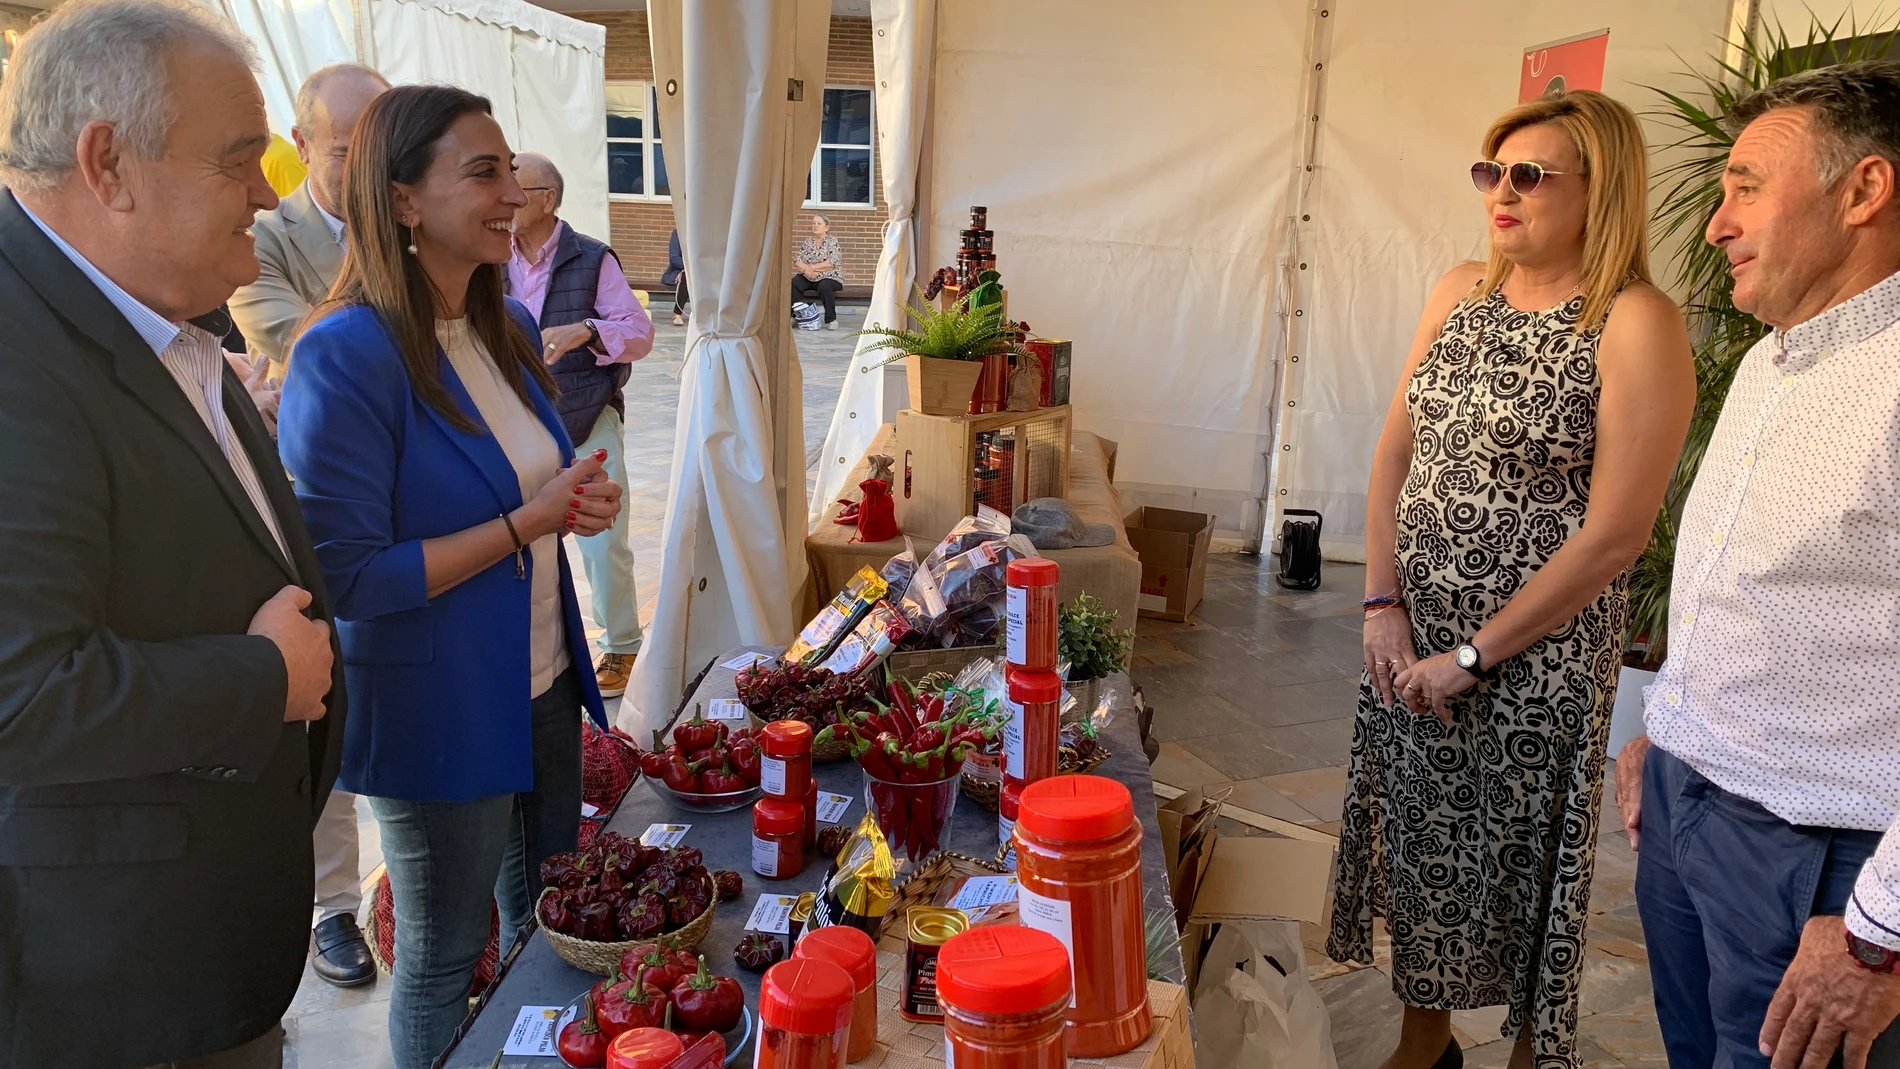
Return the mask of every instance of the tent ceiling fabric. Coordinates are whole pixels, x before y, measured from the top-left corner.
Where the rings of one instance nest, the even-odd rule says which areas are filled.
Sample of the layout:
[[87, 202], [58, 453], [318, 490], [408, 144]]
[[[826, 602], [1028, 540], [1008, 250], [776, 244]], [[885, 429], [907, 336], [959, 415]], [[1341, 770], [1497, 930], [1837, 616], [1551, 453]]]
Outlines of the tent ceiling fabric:
[[[865, 325], [897, 325], [903, 323], [916, 275], [916, 222], [918, 163], [930, 101], [930, 78], [937, 0], [872, 0], [873, 50], [875, 72], [879, 171], [888, 212]], [[833, 500], [856, 489], [844, 483], [880, 428], [885, 408], [883, 372], [872, 366], [889, 355], [887, 350], [871, 350], [869, 337], [860, 338], [821, 450], [816, 487], [810, 502], [809, 521], [815, 525]]]
[[803, 171], [791, 162], [808, 160], [816, 145], [821, 94], [805, 91], [801, 104], [788, 102], [788, 84], [797, 76], [808, 87], [821, 86], [829, 13], [828, 0], [727, 0], [717, 3], [654, 0], [648, 5], [657, 85], [679, 84], [677, 98], [662, 92], [662, 117], [680, 150], [669, 162], [690, 194], [673, 204], [694, 292], [682, 377], [655, 610], [618, 723], [637, 737], [667, 723], [689, 669], [736, 643], [787, 643], [798, 626], [792, 616], [803, 586], [804, 484], [802, 434], [797, 363], [785, 322], [788, 263], [785, 246], [792, 211], [803, 198]]

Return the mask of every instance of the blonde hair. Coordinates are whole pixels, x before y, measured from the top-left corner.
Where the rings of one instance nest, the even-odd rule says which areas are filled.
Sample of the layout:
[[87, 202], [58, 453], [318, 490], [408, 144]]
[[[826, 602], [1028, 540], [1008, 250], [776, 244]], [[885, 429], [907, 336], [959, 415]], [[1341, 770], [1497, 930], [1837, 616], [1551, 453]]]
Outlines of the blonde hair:
[[[1495, 120], [1482, 139], [1483, 158], [1493, 160], [1503, 141], [1522, 128], [1550, 123], [1566, 129], [1581, 161], [1588, 198], [1581, 269], [1584, 303], [1579, 329], [1587, 332], [1601, 328], [1618, 293], [1630, 281], [1651, 282], [1648, 260], [1646, 147], [1638, 120], [1625, 105], [1599, 92], [1579, 90], [1518, 105]], [[1509, 276], [1513, 266], [1493, 244], [1475, 298], [1483, 298], [1495, 293]]]

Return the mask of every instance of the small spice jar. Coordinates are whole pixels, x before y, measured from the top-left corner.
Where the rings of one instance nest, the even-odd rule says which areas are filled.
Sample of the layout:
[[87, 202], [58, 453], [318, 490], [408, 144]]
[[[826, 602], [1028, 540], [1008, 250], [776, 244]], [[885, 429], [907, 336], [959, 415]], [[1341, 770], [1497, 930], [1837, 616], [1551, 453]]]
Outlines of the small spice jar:
[[607, 1069], [663, 1069], [683, 1053], [684, 1045], [679, 1036], [665, 1028], [633, 1028], [617, 1035], [609, 1047], [606, 1063]]
[[1045, 557], [1027, 557], [1011, 561], [1006, 568], [1006, 648], [1008, 663], [1012, 667], [1035, 672], [1052, 672], [1056, 667], [1058, 656], [1058, 621], [1057, 590], [1060, 569], [1055, 561]]
[[951, 938], [940, 950], [936, 983], [944, 1017], [947, 1063], [959, 1069], [1064, 1069], [1064, 1018], [1071, 992], [1071, 970], [1067, 952], [1056, 938], [1035, 929], [1012, 926], [993, 926], [969, 930]]
[[1009, 719], [1003, 728], [1005, 778], [1028, 784], [1055, 775], [1059, 767], [1061, 680], [1054, 672], [1026, 672], [1012, 668], [1007, 670], [1006, 703]]
[[804, 855], [803, 844], [805, 819], [802, 804], [768, 796], [759, 798], [753, 809], [752, 867], [758, 875], [772, 879], [785, 879], [797, 876], [802, 870]]
[[759, 1000], [760, 1033], [755, 1042], [754, 1069], [838, 1069], [846, 1064], [855, 990], [851, 977], [835, 963], [807, 958], [796, 958], [773, 965], [762, 978]]
[[847, 1059], [855, 1063], [873, 1051], [878, 1037], [876, 947], [869, 935], [858, 929], [846, 926], [830, 926], [813, 930], [798, 942], [794, 957], [828, 961], [844, 969], [851, 978], [856, 989], [854, 997]]
[[1022, 786], [1021, 782], [1005, 779], [999, 793], [999, 839], [1004, 852], [1002, 863], [1012, 871], [1016, 865], [1016, 856], [1013, 841], [1013, 832], [1018, 819]]
[[1140, 847], [1142, 834], [1128, 789], [1120, 783], [1100, 776], [1066, 775], [1040, 780], [1022, 789], [1013, 841], [1017, 855], [1018, 903], [1022, 925], [1048, 933], [1068, 948], [1073, 966], [1073, 1004], [1066, 1012], [1065, 1050], [1069, 1057], [1098, 1058], [1123, 1053], [1144, 1041], [1152, 1027], [1147, 991]]
[[907, 936], [905, 971], [901, 979], [898, 1008], [901, 1016], [909, 1020], [936, 1022], [942, 1020], [942, 1010], [938, 1004], [935, 979], [937, 956], [943, 944], [951, 937], [970, 928], [968, 915], [960, 910], [944, 907], [912, 907], [906, 916]]
[[759, 732], [761, 756], [761, 785], [765, 795], [802, 803], [812, 786], [812, 755], [813, 733], [809, 725], [801, 721], [787, 719], [766, 724]]

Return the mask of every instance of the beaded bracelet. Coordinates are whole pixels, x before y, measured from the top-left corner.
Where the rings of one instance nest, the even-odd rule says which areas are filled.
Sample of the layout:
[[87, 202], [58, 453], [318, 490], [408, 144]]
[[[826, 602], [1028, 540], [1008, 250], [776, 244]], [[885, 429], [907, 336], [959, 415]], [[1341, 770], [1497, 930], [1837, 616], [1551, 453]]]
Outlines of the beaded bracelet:
[[1371, 610], [1380, 608], [1401, 606], [1403, 602], [1397, 593], [1388, 593], [1365, 598], [1362, 603], [1362, 610]]

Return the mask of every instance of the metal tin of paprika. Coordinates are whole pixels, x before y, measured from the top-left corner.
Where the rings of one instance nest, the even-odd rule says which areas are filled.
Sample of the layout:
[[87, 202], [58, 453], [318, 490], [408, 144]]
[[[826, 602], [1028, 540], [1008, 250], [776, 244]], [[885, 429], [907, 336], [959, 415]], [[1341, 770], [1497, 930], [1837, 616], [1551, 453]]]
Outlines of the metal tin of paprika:
[[968, 915], [961, 910], [937, 907], [914, 907], [907, 913], [907, 949], [898, 1010], [907, 1019], [921, 1021], [941, 1021], [943, 1014], [937, 999], [936, 984], [936, 966], [938, 953], [946, 940], [970, 928]]

